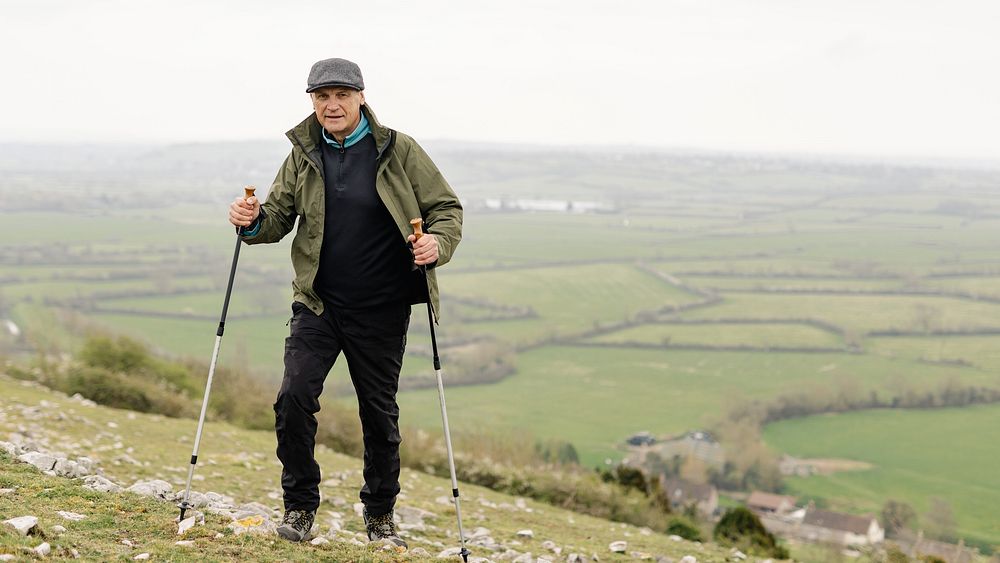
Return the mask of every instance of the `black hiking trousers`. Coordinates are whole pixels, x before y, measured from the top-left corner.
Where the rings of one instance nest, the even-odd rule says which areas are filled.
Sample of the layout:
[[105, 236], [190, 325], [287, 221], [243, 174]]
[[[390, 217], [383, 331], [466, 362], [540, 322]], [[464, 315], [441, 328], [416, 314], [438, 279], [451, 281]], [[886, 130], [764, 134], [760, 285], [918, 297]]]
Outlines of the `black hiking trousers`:
[[293, 316], [290, 321], [290, 336], [286, 339], [284, 357], [284, 377], [274, 405], [278, 458], [283, 463], [282, 480], [285, 510], [316, 510], [320, 504], [319, 485], [322, 476], [314, 455], [317, 420], [315, 415], [320, 409], [319, 399], [326, 378], [339, 355], [343, 351], [358, 399], [364, 446], [364, 484], [359, 497], [373, 517], [392, 511], [400, 488], [398, 409], [396, 397], [410, 314], [410, 304], [395, 303], [362, 310], [336, 310], [327, 304], [322, 315], [317, 316], [303, 304], [296, 302], [292, 305]]

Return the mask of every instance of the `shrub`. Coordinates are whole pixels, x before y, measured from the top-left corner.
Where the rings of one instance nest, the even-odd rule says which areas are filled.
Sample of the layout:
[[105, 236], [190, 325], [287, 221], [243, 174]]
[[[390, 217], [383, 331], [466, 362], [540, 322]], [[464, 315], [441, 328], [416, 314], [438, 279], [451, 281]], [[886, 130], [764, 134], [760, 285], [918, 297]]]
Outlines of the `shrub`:
[[675, 517], [669, 520], [666, 530], [667, 534], [675, 535], [691, 541], [703, 541], [700, 529], [692, 522], [684, 518]]
[[766, 530], [758, 517], [745, 507], [737, 507], [727, 511], [716, 525], [712, 537], [720, 544], [736, 547], [745, 553], [780, 559], [786, 559], [789, 555], [787, 549], [778, 545], [775, 536]]

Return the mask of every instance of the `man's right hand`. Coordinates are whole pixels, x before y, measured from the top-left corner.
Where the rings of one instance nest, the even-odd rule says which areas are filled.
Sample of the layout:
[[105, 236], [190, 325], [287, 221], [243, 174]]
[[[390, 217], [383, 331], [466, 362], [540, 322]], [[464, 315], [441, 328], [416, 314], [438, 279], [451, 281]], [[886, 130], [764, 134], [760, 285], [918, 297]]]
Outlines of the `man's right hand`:
[[249, 198], [245, 199], [241, 197], [236, 198], [230, 207], [229, 214], [229, 221], [234, 225], [238, 227], [245, 227], [250, 225], [258, 216], [260, 212], [260, 203], [254, 195]]

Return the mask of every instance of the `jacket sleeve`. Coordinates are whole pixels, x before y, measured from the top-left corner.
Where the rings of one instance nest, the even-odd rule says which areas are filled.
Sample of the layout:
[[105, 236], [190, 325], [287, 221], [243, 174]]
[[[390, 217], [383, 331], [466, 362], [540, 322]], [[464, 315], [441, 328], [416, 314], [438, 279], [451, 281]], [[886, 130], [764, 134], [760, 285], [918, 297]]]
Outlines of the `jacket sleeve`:
[[407, 138], [409, 149], [405, 154], [403, 165], [419, 205], [426, 232], [433, 234], [437, 237], [439, 257], [433, 267], [439, 267], [450, 261], [461, 239], [462, 232], [463, 208], [457, 196], [426, 152], [411, 138]]
[[256, 223], [248, 228], [243, 240], [248, 244], [270, 243], [279, 241], [290, 232], [294, 225], [297, 215], [295, 208], [295, 189], [298, 171], [293, 150], [285, 160], [274, 181], [268, 193], [266, 200], [261, 206], [260, 214]]

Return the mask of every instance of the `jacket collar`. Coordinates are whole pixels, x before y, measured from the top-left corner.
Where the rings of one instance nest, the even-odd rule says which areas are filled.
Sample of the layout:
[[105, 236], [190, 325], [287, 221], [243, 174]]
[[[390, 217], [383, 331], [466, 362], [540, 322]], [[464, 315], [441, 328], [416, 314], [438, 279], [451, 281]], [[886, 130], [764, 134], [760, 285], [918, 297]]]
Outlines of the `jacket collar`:
[[[308, 155], [318, 152], [323, 141], [321, 131], [321, 126], [313, 112], [301, 122], [286, 133], [286, 137], [295, 145], [299, 146]], [[369, 123], [369, 127], [374, 138], [376, 147], [380, 155], [391, 139], [390, 130], [380, 124], [367, 102], [361, 109]]]

